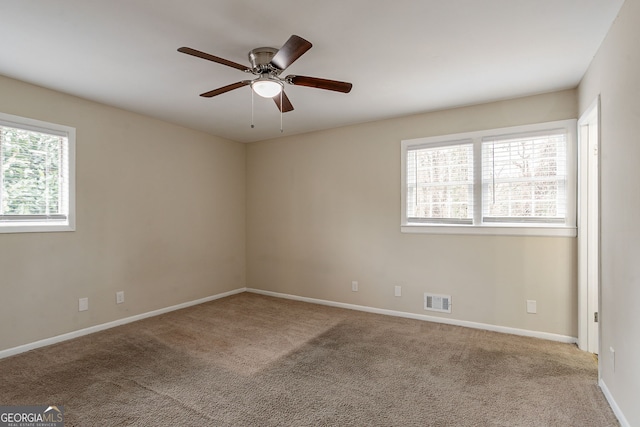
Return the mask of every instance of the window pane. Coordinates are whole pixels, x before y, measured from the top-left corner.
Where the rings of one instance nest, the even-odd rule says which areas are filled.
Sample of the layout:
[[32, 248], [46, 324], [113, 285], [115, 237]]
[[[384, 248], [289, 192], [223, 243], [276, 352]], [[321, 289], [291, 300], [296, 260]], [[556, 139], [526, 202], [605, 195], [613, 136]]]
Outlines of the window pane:
[[427, 222], [460, 223], [471, 223], [473, 216], [473, 147], [471, 143], [464, 144], [414, 149], [407, 151], [407, 216], [413, 220], [422, 220]]
[[567, 136], [564, 131], [552, 131], [548, 132], [517, 136], [506, 139], [485, 139], [482, 144], [483, 162], [483, 220], [490, 222], [515, 222], [536, 220], [538, 222], [564, 222], [566, 215], [566, 183], [567, 179], [566, 164]]
[[0, 132], [0, 215], [16, 216], [33, 215], [44, 216], [66, 214], [63, 199], [63, 183], [64, 159], [66, 155], [67, 139], [61, 136], [2, 126]]

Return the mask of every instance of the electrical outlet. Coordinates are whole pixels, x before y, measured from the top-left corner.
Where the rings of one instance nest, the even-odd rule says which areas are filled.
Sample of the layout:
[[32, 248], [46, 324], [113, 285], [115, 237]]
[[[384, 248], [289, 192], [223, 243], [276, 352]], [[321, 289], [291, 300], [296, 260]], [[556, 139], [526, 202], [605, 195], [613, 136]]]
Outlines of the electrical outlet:
[[536, 300], [527, 300], [527, 313], [532, 314], [536, 314], [537, 312], [537, 304]]
[[358, 290], [358, 282], [356, 281], [352, 281], [352, 290], [353, 292], [357, 292]]
[[78, 311], [87, 311], [89, 308], [89, 303], [88, 298], [84, 297], [86, 298], [80, 298], [79, 301]]
[[120, 291], [116, 292], [116, 303], [119, 304], [124, 303], [124, 291]]
[[394, 296], [396, 297], [400, 297], [402, 295], [401, 292], [401, 286], [396, 285], [394, 288]]

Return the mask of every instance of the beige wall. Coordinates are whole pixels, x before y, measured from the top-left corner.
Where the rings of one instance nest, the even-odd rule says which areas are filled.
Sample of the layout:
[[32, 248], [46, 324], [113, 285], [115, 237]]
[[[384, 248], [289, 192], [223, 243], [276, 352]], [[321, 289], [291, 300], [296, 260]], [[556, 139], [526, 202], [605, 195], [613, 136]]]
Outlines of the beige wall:
[[[0, 234], [0, 267], [3, 292], [12, 296], [0, 302], [0, 350], [245, 286], [291, 294], [421, 314], [439, 315], [422, 310], [422, 293], [428, 291], [453, 295], [453, 310], [449, 318], [573, 336], [577, 335], [576, 239], [543, 237], [417, 235], [400, 233], [400, 140], [404, 139], [571, 118], [577, 115], [575, 90], [376, 122], [253, 144], [246, 146], [131, 113], [5, 78], [0, 78], [0, 111], [77, 127], [77, 232], [67, 233]], [[538, 315], [526, 315], [525, 300], [538, 300]], [[90, 297], [90, 311], [77, 312], [78, 297]], [[124, 289], [127, 303], [116, 306], [114, 293]], [[393, 298], [393, 285], [403, 286], [403, 297]], [[359, 280], [360, 292], [351, 292], [351, 280]], [[39, 262], [36, 268], [28, 263], [29, 258]], [[247, 190], [245, 225], [245, 178]]]
[[[493, 236], [421, 235], [400, 233], [400, 140], [571, 118], [577, 117], [576, 91], [568, 91], [364, 124], [247, 145], [247, 286], [270, 291], [421, 314], [435, 314], [423, 310], [423, 292], [452, 294], [453, 312], [443, 317], [577, 337], [576, 241], [572, 238]], [[538, 315], [526, 314], [526, 299], [537, 299]], [[403, 297], [393, 297], [394, 285], [402, 285]], [[359, 280], [360, 292], [351, 292], [351, 280]]]
[[[77, 232], [0, 234], [0, 350], [99, 324], [239, 288], [245, 286], [245, 149], [244, 145], [6, 78], [0, 77], [0, 112], [73, 126], [77, 131]], [[79, 297], [90, 297], [90, 311], [78, 313]], [[126, 304], [115, 305], [115, 293], [119, 290], [125, 290]]]
[[[579, 87], [580, 112], [585, 111], [597, 95], [601, 94], [601, 139], [600, 152], [601, 178], [601, 343], [600, 362], [602, 379], [631, 426], [640, 425], [640, 408], [638, 404], [640, 392], [640, 295], [640, 225], [638, 221], [640, 208], [640, 51], [638, 44], [640, 37], [640, 0], [626, 0], [616, 20]], [[610, 351], [611, 346], [615, 351], [615, 371], [613, 355]]]

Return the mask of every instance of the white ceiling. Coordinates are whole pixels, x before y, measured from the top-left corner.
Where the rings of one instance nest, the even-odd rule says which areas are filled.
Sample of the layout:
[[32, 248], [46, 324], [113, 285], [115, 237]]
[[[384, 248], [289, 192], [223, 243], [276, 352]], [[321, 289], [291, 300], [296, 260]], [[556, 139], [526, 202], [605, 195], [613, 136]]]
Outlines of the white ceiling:
[[247, 52], [262, 45], [278, 48], [294, 33], [314, 43], [312, 48], [282, 74], [304, 75], [353, 82], [353, 90], [347, 94], [289, 85], [285, 89], [296, 110], [284, 114], [284, 136], [392, 117], [576, 87], [610, 27], [624, 0], [297, 0], [20, 0], [0, 0], [0, 74], [186, 126], [236, 141], [251, 142], [280, 136], [280, 115], [273, 101], [255, 96], [255, 129], [251, 129], [251, 91], [247, 86], [209, 99], [197, 95], [250, 77], [238, 70], [177, 52], [178, 47], [187, 46], [248, 66]]

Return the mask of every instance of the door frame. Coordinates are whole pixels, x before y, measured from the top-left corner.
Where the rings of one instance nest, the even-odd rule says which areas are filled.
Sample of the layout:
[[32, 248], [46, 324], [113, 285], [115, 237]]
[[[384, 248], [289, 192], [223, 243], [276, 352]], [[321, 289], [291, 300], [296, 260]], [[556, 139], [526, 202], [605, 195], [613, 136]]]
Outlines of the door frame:
[[[579, 161], [578, 172], [579, 176], [578, 183], [578, 345], [580, 349], [596, 354], [600, 353], [600, 219], [600, 133], [600, 95], [596, 98], [581, 116], [578, 122], [578, 147]], [[599, 320], [597, 324], [593, 321], [594, 312], [598, 312]]]

